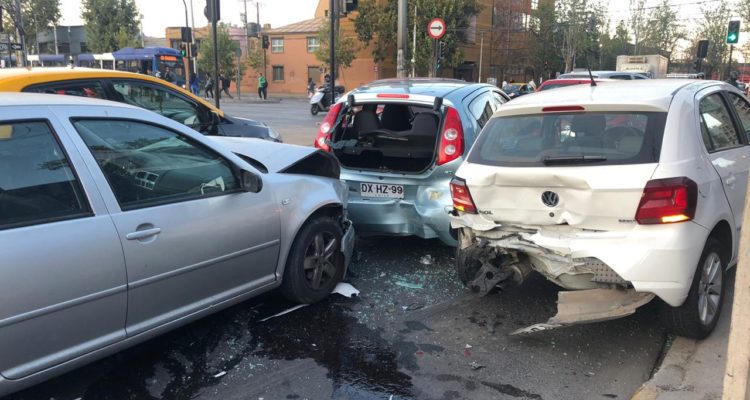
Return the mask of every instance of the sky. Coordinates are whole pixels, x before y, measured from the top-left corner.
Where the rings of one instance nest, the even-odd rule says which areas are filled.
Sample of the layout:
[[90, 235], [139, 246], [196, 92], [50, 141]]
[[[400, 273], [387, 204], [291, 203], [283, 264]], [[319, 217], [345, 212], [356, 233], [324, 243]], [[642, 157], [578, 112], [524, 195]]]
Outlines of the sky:
[[[143, 31], [148, 36], [165, 37], [165, 27], [176, 26], [185, 26], [185, 7], [182, 0], [135, 0], [142, 15]], [[260, 0], [260, 24], [270, 23], [274, 28], [295, 22], [312, 18], [319, 0]], [[244, 11], [245, 0], [221, 0], [221, 12], [222, 22], [232, 23], [241, 26], [241, 15]], [[61, 25], [81, 25], [81, 0], [61, 0], [61, 8], [62, 14]], [[195, 27], [205, 26], [208, 22], [203, 14], [205, 0], [192, 0]], [[249, 22], [256, 22], [256, 0], [247, 0]], [[190, 17], [190, 6], [191, 0], [184, 0], [188, 8], [188, 17]]]

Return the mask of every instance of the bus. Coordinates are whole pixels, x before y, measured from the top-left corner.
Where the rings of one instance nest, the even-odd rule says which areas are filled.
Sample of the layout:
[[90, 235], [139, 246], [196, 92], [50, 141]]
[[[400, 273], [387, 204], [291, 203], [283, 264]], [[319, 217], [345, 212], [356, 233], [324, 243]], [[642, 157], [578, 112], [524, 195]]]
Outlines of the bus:
[[157, 70], [164, 76], [167, 67], [170, 68], [173, 78], [173, 83], [179, 86], [185, 86], [185, 66], [182, 55], [178, 50], [166, 47], [154, 47], [138, 48], [126, 47], [112, 53], [115, 61], [115, 69], [118, 70], [140, 73], [147, 73], [155, 76]]
[[87, 53], [83, 53], [76, 56], [76, 66], [81, 67], [91, 68], [106, 69], [115, 69], [115, 61], [114, 57], [112, 53], [96, 54]]
[[37, 54], [33, 55], [28, 55], [27, 60], [32, 67], [58, 67], [67, 65], [67, 55], [61, 54]]

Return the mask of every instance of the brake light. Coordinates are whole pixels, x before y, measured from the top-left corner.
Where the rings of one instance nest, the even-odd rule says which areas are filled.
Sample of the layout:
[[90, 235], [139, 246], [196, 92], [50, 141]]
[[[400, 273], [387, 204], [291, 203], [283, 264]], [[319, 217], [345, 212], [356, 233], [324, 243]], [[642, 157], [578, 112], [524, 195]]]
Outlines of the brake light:
[[376, 95], [377, 98], [396, 99], [408, 99], [411, 97], [407, 94], [395, 94], [381, 93]]
[[476, 214], [477, 210], [465, 181], [458, 178], [453, 178], [450, 183], [450, 188], [454, 209], [461, 212]]
[[546, 107], [542, 108], [542, 112], [576, 112], [585, 111], [585, 108], [581, 106], [549, 106], [551, 107]]
[[443, 129], [440, 138], [438, 157], [437, 165], [442, 165], [452, 161], [458, 158], [463, 154], [464, 140], [464, 136], [460, 118], [457, 110], [451, 107], [447, 107], [443, 125]]
[[318, 148], [324, 151], [330, 151], [330, 149], [326, 142], [331, 132], [332, 128], [335, 123], [339, 113], [342, 107], [343, 103], [335, 103], [330, 109], [320, 126], [316, 138], [314, 142], [314, 147]]
[[694, 218], [697, 204], [698, 192], [696, 183], [688, 178], [684, 177], [652, 180], [647, 183], [642, 195], [635, 218], [639, 224], [662, 224], [688, 221]]

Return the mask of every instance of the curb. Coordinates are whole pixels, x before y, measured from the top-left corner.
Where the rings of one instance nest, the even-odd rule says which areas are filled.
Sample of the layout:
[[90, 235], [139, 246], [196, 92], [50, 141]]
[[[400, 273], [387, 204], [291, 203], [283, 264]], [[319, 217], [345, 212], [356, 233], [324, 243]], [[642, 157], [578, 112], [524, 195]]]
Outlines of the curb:
[[679, 397], [679, 392], [686, 390], [692, 391], [692, 388], [684, 386], [685, 374], [685, 367], [690, 361], [694, 357], [698, 341], [681, 337], [676, 337], [667, 351], [661, 364], [651, 378], [640, 387], [633, 396], [631, 400], [655, 400], [665, 393], [678, 392], [674, 393]]

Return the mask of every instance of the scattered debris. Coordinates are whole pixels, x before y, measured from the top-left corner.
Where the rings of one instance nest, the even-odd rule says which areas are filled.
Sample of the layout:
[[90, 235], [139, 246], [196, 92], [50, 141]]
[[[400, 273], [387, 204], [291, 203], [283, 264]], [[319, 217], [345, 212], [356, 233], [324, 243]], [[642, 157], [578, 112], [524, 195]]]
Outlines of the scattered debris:
[[473, 347], [472, 345], [468, 344], [466, 344], [465, 347], [467, 349], [469, 349]]
[[308, 304], [300, 304], [295, 306], [276, 314], [265, 318], [260, 320], [259, 322], [264, 322], [273, 318], [284, 315], [291, 312], [303, 307], [310, 305]]
[[423, 304], [417, 303], [413, 303], [407, 306], [402, 306], [402, 309], [405, 310], [412, 311], [421, 309], [425, 307], [425, 305]]
[[423, 283], [415, 283], [402, 280], [398, 280], [397, 282], [396, 280], [396, 285], [412, 289], [422, 289], [423, 287]]
[[418, 351], [414, 353], [416, 354], [414, 355], [419, 356], [423, 356], [425, 353], [422, 351]]
[[419, 259], [419, 262], [424, 265], [431, 265], [433, 264], [435, 260], [434, 259], [431, 255], [427, 254], [429, 255], [424, 256]]
[[227, 374], [227, 372], [225, 371], [221, 371], [223, 372], [220, 372], [214, 375], [214, 378], [218, 378], [223, 376]]
[[331, 293], [336, 293], [348, 298], [359, 295], [360, 291], [355, 288], [349, 283], [339, 282]]
[[473, 371], [474, 370], [478, 370], [487, 367], [485, 366], [480, 364], [474, 361], [469, 364]]
[[591, 377], [595, 376], [595, 373], [593, 372], [586, 372], [585, 375], [589, 377]]

